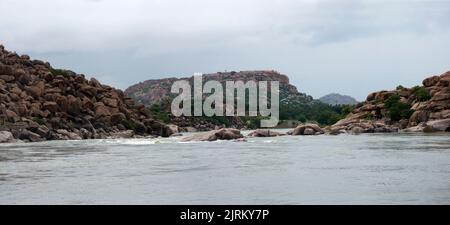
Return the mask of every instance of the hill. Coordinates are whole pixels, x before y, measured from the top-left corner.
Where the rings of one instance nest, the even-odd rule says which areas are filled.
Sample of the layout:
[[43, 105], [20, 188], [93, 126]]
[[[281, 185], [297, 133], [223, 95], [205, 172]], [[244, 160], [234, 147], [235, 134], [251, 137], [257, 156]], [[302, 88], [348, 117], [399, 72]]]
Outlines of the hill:
[[69, 70], [55, 69], [47, 62], [39, 60], [33, 60], [27, 55], [20, 55], [6, 50], [0, 44], [0, 123], [1, 141], [10, 141], [10, 139], [20, 139], [26, 141], [59, 140], [64, 139], [84, 139], [123, 136], [129, 137], [135, 134], [142, 135], [154, 135], [167, 136], [171, 134], [169, 127], [163, 123], [154, 119], [149, 110], [141, 105], [135, 104], [134, 100], [126, 97], [122, 91], [100, 83], [94, 78], [87, 80], [84, 75], [73, 72]]
[[365, 132], [396, 132], [400, 130], [405, 131], [422, 131], [426, 132], [443, 131], [450, 131], [450, 71], [441, 75], [437, 75], [429, 77], [423, 80], [422, 85], [409, 88], [398, 86], [396, 90], [375, 92], [368, 95], [366, 101], [360, 104], [345, 118], [335, 124], [330, 128], [335, 132], [347, 132], [349, 131], [358, 133]]
[[343, 95], [336, 93], [331, 93], [320, 98], [319, 100], [324, 103], [331, 105], [354, 105], [358, 104], [358, 101], [352, 97], [347, 95]]
[[[250, 80], [257, 81], [279, 81], [280, 85], [280, 120], [294, 120], [302, 122], [311, 121], [315, 121], [321, 124], [329, 125], [334, 123], [343, 117], [343, 111], [341, 106], [331, 106], [314, 99], [310, 96], [304, 93], [299, 92], [295, 86], [289, 83], [289, 77], [273, 70], [251, 70], [253, 71], [227, 72], [220, 72], [203, 75], [203, 81], [216, 80], [223, 84], [227, 81], [236, 81], [240, 80], [246, 82]], [[124, 91], [126, 95], [147, 106], [151, 109], [153, 113], [161, 115], [162, 120], [173, 123], [182, 127], [193, 127], [198, 130], [208, 130], [220, 127], [231, 127], [240, 128], [244, 127], [251, 128], [257, 128], [261, 118], [247, 117], [214, 117], [210, 118], [206, 117], [199, 118], [191, 117], [182, 117], [176, 118], [170, 115], [170, 101], [176, 96], [170, 93], [171, 85], [178, 80], [186, 80], [192, 83], [193, 77], [184, 77], [182, 78], [170, 78], [150, 80], [144, 81], [131, 86]]]

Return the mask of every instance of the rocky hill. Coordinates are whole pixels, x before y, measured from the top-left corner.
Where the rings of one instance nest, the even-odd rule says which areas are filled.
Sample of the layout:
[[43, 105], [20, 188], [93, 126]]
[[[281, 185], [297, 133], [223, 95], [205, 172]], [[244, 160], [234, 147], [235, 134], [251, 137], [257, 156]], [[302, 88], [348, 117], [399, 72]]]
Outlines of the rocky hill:
[[357, 102], [353, 97], [347, 95], [343, 95], [335, 93], [331, 93], [320, 98], [319, 100], [324, 103], [331, 105], [354, 105], [358, 104], [358, 100]]
[[67, 70], [54, 69], [49, 63], [38, 60], [32, 60], [28, 55], [20, 55], [6, 50], [0, 44], [0, 142], [11, 141], [11, 139], [19, 139], [27, 141], [33, 141], [67, 139], [83, 139], [113, 137], [130, 137], [134, 135], [154, 135], [167, 136], [171, 135], [171, 129], [165, 124], [154, 119], [148, 110], [142, 105], [135, 104], [134, 100], [126, 97], [122, 91], [102, 84], [93, 78], [87, 80], [84, 75]]
[[[169, 92], [173, 83], [178, 80], [186, 80], [193, 84], [193, 77], [173, 78], [169, 78], [149, 80], [130, 86], [123, 92], [128, 96], [132, 97], [138, 102], [148, 106], [159, 102], [163, 99], [174, 95]], [[218, 81], [224, 84], [227, 81], [235, 81], [240, 80], [246, 82], [250, 80], [255, 81], [280, 81], [280, 87], [285, 95], [294, 95], [299, 94], [295, 86], [291, 85], [287, 76], [272, 70], [268, 70], [266, 71], [262, 70], [260, 71], [220, 72], [209, 74], [203, 74], [203, 83], [212, 80]], [[303, 98], [312, 98], [306, 95], [302, 95]]]
[[[292, 120], [304, 122], [308, 120], [319, 121], [325, 124], [330, 124], [335, 122], [340, 118], [340, 114], [339, 110], [313, 99], [311, 96], [299, 92], [295, 86], [289, 83], [289, 77], [273, 70], [253, 70], [255, 71], [225, 72], [220, 72], [209, 74], [204, 74], [203, 81], [215, 80], [225, 84], [226, 81], [235, 81], [240, 80], [246, 82], [250, 80], [257, 81], [279, 81], [280, 85], [280, 120]], [[193, 80], [192, 76], [182, 78], [170, 78], [144, 81], [130, 87], [125, 90], [125, 94], [138, 102], [146, 105], [151, 108], [153, 112], [162, 116], [166, 117], [166, 121], [169, 121], [181, 127], [193, 127], [197, 130], [211, 130], [219, 127], [250, 128], [254, 128], [258, 122], [258, 118], [235, 117], [218, 117], [210, 118], [204, 117], [200, 118], [192, 117], [174, 117], [170, 115], [170, 103], [172, 98], [176, 96], [170, 93], [171, 85], [178, 80], [188, 80], [191, 84]]]
[[347, 132], [361, 133], [368, 132], [396, 132], [400, 130], [405, 131], [422, 131], [426, 132], [443, 131], [450, 131], [450, 71], [440, 75], [438, 75], [427, 78], [422, 82], [423, 86], [418, 86], [411, 88], [406, 88], [402, 86], [398, 86], [396, 90], [375, 92], [369, 95], [364, 103], [357, 106], [346, 118], [339, 121], [330, 128], [334, 133]]

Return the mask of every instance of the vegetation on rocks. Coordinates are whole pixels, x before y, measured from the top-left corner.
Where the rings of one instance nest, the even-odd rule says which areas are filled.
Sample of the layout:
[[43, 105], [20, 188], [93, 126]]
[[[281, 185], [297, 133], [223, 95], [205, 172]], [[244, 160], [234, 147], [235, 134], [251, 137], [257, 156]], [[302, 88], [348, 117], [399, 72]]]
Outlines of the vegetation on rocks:
[[412, 94], [416, 100], [421, 102], [430, 100], [431, 98], [431, 96], [428, 90], [423, 87], [417, 86], [416, 86], [411, 89]]
[[400, 85], [394, 91], [382, 91], [369, 94], [365, 102], [358, 104], [346, 117], [330, 127], [331, 132], [336, 133], [340, 133], [355, 132], [359, 133], [364, 132], [396, 132], [400, 130], [407, 131], [422, 131], [426, 132], [437, 131], [450, 131], [450, 71], [443, 74], [429, 77], [423, 80], [423, 86], [416, 86], [411, 88], [407, 88]]
[[413, 112], [410, 105], [406, 103], [400, 102], [400, 96], [398, 95], [393, 95], [388, 98], [384, 104], [384, 106], [388, 113], [389, 118], [393, 121], [398, 121], [402, 119], [409, 119]]
[[[230, 80], [236, 81], [239, 80], [246, 82], [250, 80], [259, 81], [279, 81], [280, 85], [280, 120], [293, 120], [303, 122], [311, 121], [320, 123], [322, 125], [330, 125], [345, 117], [349, 112], [349, 106], [343, 105], [331, 105], [315, 100], [310, 96], [306, 94], [298, 92], [296, 87], [290, 84], [287, 76], [271, 70], [265, 71], [221, 72], [203, 75], [204, 82], [211, 80], [215, 80], [223, 83]], [[125, 94], [148, 107], [155, 117], [163, 121], [169, 121], [181, 127], [194, 127], [198, 130], [210, 130], [218, 127], [228, 127], [256, 129], [260, 127], [260, 121], [265, 118], [260, 116], [256, 117], [221, 117], [217, 116], [211, 117], [185, 117], [175, 118], [171, 116], [170, 109], [170, 105], [171, 99], [175, 97], [170, 91], [171, 85], [178, 80], [185, 80], [192, 82], [192, 77], [186, 77], [184, 78], [170, 78], [155, 80], [148, 80], [131, 86], [125, 90]], [[247, 107], [248, 109], [248, 99], [246, 99]]]

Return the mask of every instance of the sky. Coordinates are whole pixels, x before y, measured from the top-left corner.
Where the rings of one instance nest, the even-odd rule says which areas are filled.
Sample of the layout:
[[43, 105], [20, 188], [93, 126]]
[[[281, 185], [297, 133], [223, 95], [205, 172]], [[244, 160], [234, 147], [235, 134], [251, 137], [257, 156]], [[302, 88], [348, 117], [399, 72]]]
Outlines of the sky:
[[291, 82], [301, 91], [318, 98], [326, 94], [335, 92], [352, 96], [362, 101], [370, 92], [393, 89], [398, 85], [411, 86], [420, 84], [424, 78], [450, 70], [450, 0], [444, 0], [287, 0], [54, 0], [0, 0], [0, 43], [11, 51], [48, 61], [56, 68], [64, 68], [96, 78], [104, 83], [123, 89], [133, 84], [149, 79], [190, 76], [195, 73], [209, 73], [221, 71], [231, 71], [273, 69], [289, 76]]

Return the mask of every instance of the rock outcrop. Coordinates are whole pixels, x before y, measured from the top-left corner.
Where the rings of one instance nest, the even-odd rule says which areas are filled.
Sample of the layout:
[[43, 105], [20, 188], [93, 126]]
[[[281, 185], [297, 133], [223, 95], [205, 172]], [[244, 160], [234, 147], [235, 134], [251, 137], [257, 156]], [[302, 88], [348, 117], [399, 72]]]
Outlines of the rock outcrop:
[[[163, 115], [168, 115], [168, 120], [172, 123], [180, 127], [181, 130], [186, 131], [188, 127], [192, 127], [199, 131], [205, 131], [223, 128], [224, 127], [243, 128], [256, 127], [249, 126], [248, 121], [245, 121], [246, 118], [234, 116], [235, 117], [223, 117], [218, 120], [212, 118], [206, 119], [202, 117], [184, 117], [186, 116], [176, 117], [172, 116], [170, 112], [171, 100], [178, 95], [170, 93], [172, 84], [176, 81], [183, 80], [193, 83], [193, 77], [184, 77], [182, 78], [172, 78], [148, 80], [131, 86], [124, 91], [125, 95], [134, 99], [138, 102], [150, 107], [158, 105], [159, 110], [163, 111]], [[220, 72], [203, 75], [203, 83], [213, 80], [220, 82], [223, 86], [228, 81], [241, 81], [245, 82], [250, 81], [279, 81], [280, 89], [280, 109], [283, 110], [292, 106], [302, 104], [300, 108], [313, 102], [313, 98], [303, 93], [299, 93], [294, 85], [289, 83], [289, 78], [285, 75], [273, 70], [252, 70], [254, 71], [224, 72]], [[295, 112], [288, 115], [295, 115]]]
[[[132, 97], [140, 103], [148, 106], [159, 102], [163, 99], [175, 95], [170, 92], [172, 84], [176, 81], [183, 80], [193, 83], [193, 77], [189, 77], [175, 78], [170, 78], [149, 80], [130, 86], [124, 91], [125, 95]], [[203, 75], [203, 83], [212, 80], [217, 81], [223, 84], [227, 81], [241, 81], [245, 82], [250, 81], [280, 81], [280, 87], [286, 87], [287, 90], [292, 93], [298, 93], [297, 88], [289, 83], [289, 78], [285, 75], [279, 73], [273, 70], [254, 70], [256, 71], [224, 72], [220, 72]]]
[[328, 128], [331, 133], [371, 133], [375, 132], [422, 131], [427, 132], [450, 131], [450, 126], [449, 122], [450, 116], [450, 71], [438, 76], [433, 76], [423, 80], [423, 86], [418, 86], [411, 88], [406, 88], [399, 86], [397, 90], [389, 91], [382, 91], [369, 94], [365, 102], [359, 105], [345, 118]]
[[291, 132], [291, 135], [318, 135], [326, 133], [316, 124], [302, 124], [298, 126]]
[[14, 139], [13, 134], [11, 132], [7, 131], [0, 131], [0, 143], [5, 143], [12, 142]]
[[258, 129], [248, 134], [247, 136], [252, 137], [271, 137], [280, 136], [284, 136], [285, 134], [278, 132], [266, 129]]
[[228, 128], [223, 128], [221, 129], [209, 131], [205, 133], [196, 134], [192, 136], [186, 137], [181, 140], [185, 141], [211, 141], [222, 140], [226, 140], [239, 139], [244, 137], [238, 129]]
[[134, 100], [126, 97], [122, 91], [102, 84], [94, 78], [86, 79], [84, 75], [67, 70], [53, 69], [49, 63], [38, 60], [32, 60], [26, 55], [20, 55], [7, 51], [0, 44], [0, 131], [10, 132], [15, 139], [21, 139], [27, 141], [35, 141], [65, 139], [80, 139], [103, 138], [129, 130], [141, 135], [148, 135], [169, 136], [173, 132], [167, 125], [154, 119], [148, 110], [142, 105], [135, 104]]

